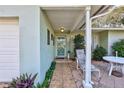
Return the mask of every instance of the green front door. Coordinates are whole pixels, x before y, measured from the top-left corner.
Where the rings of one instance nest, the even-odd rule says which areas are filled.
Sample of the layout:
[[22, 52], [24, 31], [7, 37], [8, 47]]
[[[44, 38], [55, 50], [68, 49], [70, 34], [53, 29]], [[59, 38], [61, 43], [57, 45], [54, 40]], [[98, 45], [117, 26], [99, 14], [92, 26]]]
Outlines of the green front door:
[[66, 38], [63, 36], [59, 36], [58, 38], [57, 36], [56, 45], [56, 51], [57, 57], [65, 57], [66, 55]]

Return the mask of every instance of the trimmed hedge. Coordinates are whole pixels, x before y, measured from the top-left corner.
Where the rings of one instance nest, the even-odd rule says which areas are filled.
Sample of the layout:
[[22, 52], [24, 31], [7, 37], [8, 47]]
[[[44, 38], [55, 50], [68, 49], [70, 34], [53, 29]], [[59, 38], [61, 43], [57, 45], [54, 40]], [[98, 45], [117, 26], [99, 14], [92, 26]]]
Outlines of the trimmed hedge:
[[46, 73], [45, 79], [43, 83], [42, 84], [38, 83], [37, 86], [37, 88], [48, 88], [50, 84], [50, 82], [52, 78], [54, 70], [55, 70], [56, 62], [52, 62], [50, 67]]
[[107, 54], [107, 53], [106, 49], [102, 47], [97, 45], [98, 46], [94, 49], [92, 57], [93, 60], [99, 61], [104, 60], [101, 58]]
[[113, 43], [112, 47], [113, 55], [115, 55], [116, 50], [118, 53], [119, 58], [120, 57], [124, 57], [124, 39], [122, 39], [118, 41], [114, 43]]

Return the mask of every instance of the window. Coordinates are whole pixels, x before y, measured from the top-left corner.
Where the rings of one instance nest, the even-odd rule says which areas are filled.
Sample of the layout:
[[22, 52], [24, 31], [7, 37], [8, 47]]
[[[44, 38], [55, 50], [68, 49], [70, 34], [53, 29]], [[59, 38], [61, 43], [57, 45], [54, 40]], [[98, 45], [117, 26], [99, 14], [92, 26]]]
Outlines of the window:
[[51, 34], [51, 40], [53, 40], [53, 34]]
[[47, 44], [50, 45], [50, 32], [47, 28]]
[[52, 33], [51, 35], [51, 39], [53, 42], [53, 47], [54, 45], [55, 41], [54, 43], [54, 37]]

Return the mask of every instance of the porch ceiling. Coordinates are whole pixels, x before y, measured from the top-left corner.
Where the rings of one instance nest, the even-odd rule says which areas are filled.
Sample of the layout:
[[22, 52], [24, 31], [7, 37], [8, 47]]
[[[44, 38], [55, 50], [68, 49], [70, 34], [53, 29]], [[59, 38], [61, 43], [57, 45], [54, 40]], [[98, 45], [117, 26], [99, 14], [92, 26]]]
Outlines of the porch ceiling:
[[[42, 11], [43, 9], [44, 11], [48, 17], [49, 20], [51, 25], [52, 25], [53, 28], [55, 32], [59, 32], [60, 31], [60, 27], [64, 27], [65, 28], [65, 32], [72, 31], [80, 31], [80, 29], [79, 29], [85, 22], [85, 6], [80, 6], [78, 7], [42, 7]], [[96, 16], [97, 13], [96, 12], [101, 8], [101, 10], [104, 9], [100, 7], [104, 7], [101, 5], [95, 5], [97, 6], [92, 6], [91, 15], [92, 17], [95, 13]]]

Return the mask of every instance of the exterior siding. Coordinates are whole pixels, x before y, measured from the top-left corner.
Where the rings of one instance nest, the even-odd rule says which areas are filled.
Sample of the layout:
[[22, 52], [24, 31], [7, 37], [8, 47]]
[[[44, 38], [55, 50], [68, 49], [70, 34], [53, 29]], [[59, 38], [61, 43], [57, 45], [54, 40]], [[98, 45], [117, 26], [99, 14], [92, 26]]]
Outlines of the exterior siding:
[[[54, 59], [54, 46], [56, 45], [53, 45], [53, 40], [51, 40], [51, 35], [52, 33], [54, 37], [54, 32], [52, 26], [51, 26], [47, 17], [45, 13], [41, 10], [40, 13], [40, 59], [41, 57], [40, 63], [41, 69], [40, 67], [40, 71], [42, 78], [41, 76], [41, 81], [42, 83], [45, 77], [45, 74], [49, 67], [50, 67], [51, 63]], [[50, 33], [50, 45], [47, 45], [47, 29], [49, 29]]]
[[98, 44], [99, 46], [99, 33], [97, 32], [93, 32], [92, 35], [92, 50], [94, 50], [95, 49]]
[[99, 45], [103, 47], [107, 50], [108, 50], [108, 31], [101, 31], [103, 32], [99, 32]]
[[40, 19], [39, 15], [40, 17], [39, 11], [40, 13], [39, 8], [38, 6], [0, 6], [0, 17], [11, 17], [15, 16], [19, 17], [19, 24], [20, 40], [20, 70], [21, 74], [24, 73], [31, 73], [33, 74], [38, 73], [38, 76], [36, 82], [37, 82], [41, 81], [40, 68], [40, 42], [39, 44], [40, 40], [40, 33], [39, 35], [40, 31], [39, 27], [40, 22], [39, 17]]

